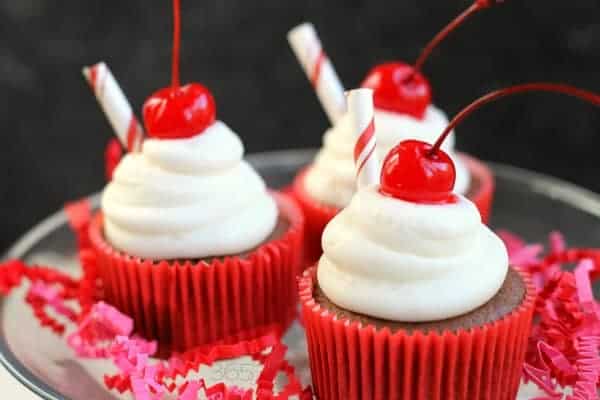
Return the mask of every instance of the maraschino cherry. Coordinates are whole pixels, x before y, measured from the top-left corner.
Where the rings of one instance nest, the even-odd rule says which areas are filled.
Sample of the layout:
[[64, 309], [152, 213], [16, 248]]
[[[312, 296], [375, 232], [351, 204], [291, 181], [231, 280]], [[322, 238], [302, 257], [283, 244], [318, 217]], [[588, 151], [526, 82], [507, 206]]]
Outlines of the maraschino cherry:
[[171, 87], [160, 89], [147, 99], [143, 107], [143, 117], [147, 132], [149, 136], [160, 139], [178, 139], [192, 137], [201, 133], [216, 120], [216, 108], [214, 99], [210, 91], [203, 85], [194, 82], [180, 87], [179, 70], [180, 44], [180, 0], [173, 0], [174, 16], [174, 28], [172, 74], [172, 82]]
[[422, 119], [428, 106], [431, 104], [431, 91], [430, 86], [427, 80], [420, 72], [416, 72], [413, 66], [400, 62], [388, 62], [380, 65], [371, 70], [364, 82], [362, 84], [363, 87], [374, 89], [374, 104], [376, 108], [392, 112], [411, 115], [417, 118]]
[[194, 83], [183, 86], [164, 88], [153, 94], [145, 103], [143, 109], [143, 117], [149, 136], [161, 139], [189, 138], [202, 132], [215, 121], [216, 113], [215, 103], [212, 95], [208, 89], [202, 85]]
[[372, 69], [363, 82], [361, 86], [374, 89], [374, 107], [387, 111], [410, 115], [419, 119], [423, 118], [432, 98], [430, 84], [421, 72], [422, 66], [436, 47], [452, 32], [473, 14], [498, 2], [497, 0], [478, 0], [451, 22], [440, 32], [436, 35], [424, 49], [414, 65], [401, 62], [391, 62], [382, 64]]
[[439, 151], [434, 154], [429, 155], [432, 148], [430, 144], [416, 140], [405, 140], [390, 151], [384, 161], [382, 168], [380, 184], [380, 192], [386, 195], [404, 200], [419, 203], [445, 203], [455, 201], [455, 196], [452, 192], [456, 178], [456, 172], [454, 164], [450, 157], [443, 151]]
[[450, 133], [466, 118], [473, 112], [484, 105], [501, 98], [519, 93], [535, 91], [553, 92], [560, 93], [580, 98], [600, 107], [600, 94], [594, 93], [567, 85], [555, 83], [528, 83], [507, 88], [490, 93], [473, 102], [454, 117], [433, 145], [417, 140], [407, 140], [402, 142], [390, 151], [383, 163], [380, 180], [380, 192], [384, 195], [411, 202], [427, 204], [450, 203], [455, 202], [457, 198], [452, 192], [455, 181], [455, 167], [453, 161], [441, 148], [444, 141]]

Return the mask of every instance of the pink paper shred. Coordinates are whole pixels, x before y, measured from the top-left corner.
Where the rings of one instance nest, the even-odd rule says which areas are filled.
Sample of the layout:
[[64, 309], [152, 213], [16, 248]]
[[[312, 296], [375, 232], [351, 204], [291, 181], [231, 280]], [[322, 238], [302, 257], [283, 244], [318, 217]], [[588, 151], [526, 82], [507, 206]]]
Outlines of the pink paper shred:
[[[600, 311], [592, 290], [592, 278], [600, 274], [600, 249], [567, 248], [563, 236], [556, 231], [550, 235], [547, 255], [543, 251], [543, 246], [539, 244], [526, 244], [520, 237], [508, 232], [499, 232], [507, 247], [511, 263], [520, 266], [529, 272], [538, 291], [535, 322], [530, 340], [524, 368], [524, 380], [534, 382], [546, 395], [545, 399], [588, 400], [598, 400], [597, 388], [600, 375]], [[574, 271], [568, 271], [564, 264], [576, 264]], [[565, 396], [562, 390], [566, 387], [571, 387], [572, 393]]]
[[[79, 357], [111, 359], [118, 370], [118, 374], [105, 376], [105, 384], [111, 390], [122, 392], [131, 391], [137, 400], [160, 400], [168, 393], [176, 395], [178, 400], [197, 400], [201, 395], [210, 400], [287, 399], [292, 396], [304, 400], [313, 399], [311, 388], [303, 388], [293, 366], [285, 358], [288, 348], [273, 335], [267, 335], [254, 340], [225, 345], [206, 346], [163, 360], [151, 359], [157, 349], [156, 343], [133, 336], [134, 324], [130, 318], [102, 301], [102, 287], [97, 277], [94, 254], [90, 251], [86, 233], [92, 210], [86, 200], [67, 205], [67, 213], [80, 247], [80, 259], [85, 275], [80, 279], [74, 279], [53, 268], [25, 265], [22, 261], [14, 260], [0, 264], [0, 295], [6, 295], [25, 281], [31, 282], [26, 298], [40, 324], [61, 335], [72, 325], [74, 329], [65, 340]], [[593, 294], [592, 281], [600, 275], [600, 249], [568, 248], [560, 232], [551, 232], [547, 248], [541, 244], [529, 244], [513, 233], [501, 230], [500, 235], [507, 247], [511, 264], [519, 266], [529, 272], [538, 292], [535, 321], [530, 339], [523, 372], [523, 380], [535, 383], [546, 395], [533, 400], [598, 400], [597, 389], [600, 377], [600, 307]], [[222, 360], [248, 356], [263, 366], [253, 388], [239, 388], [220, 382], [209, 387], [204, 380], [187, 378], [190, 372]], [[279, 373], [287, 376], [287, 384], [281, 392], [274, 393], [274, 382]], [[577, 265], [572, 272], [567, 269], [566, 265]], [[566, 387], [571, 387], [570, 394], [563, 394]]]
[[[65, 209], [79, 246], [79, 257], [84, 273], [82, 279], [74, 279], [53, 268], [26, 265], [17, 259], [0, 264], [0, 295], [7, 295], [26, 280], [30, 285], [26, 298], [40, 324], [60, 335], [64, 334], [68, 323], [75, 328], [65, 339], [68, 344], [80, 358], [104, 358], [112, 360], [119, 372], [114, 375], [106, 375], [104, 379], [106, 386], [121, 393], [131, 390], [136, 400], [162, 400], [167, 393], [176, 395], [178, 400], [196, 400], [201, 393], [209, 400], [246, 400], [257, 399], [282, 400], [294, 396], [302, 400], [313, 399], [311, 389], [302, 387], [294, 369], [285, 359], [287, 349], [274, 334], [234, 344], [207, 346], [174, 356], [167, 360], [155, 360], [150, 358], [157, 352], [157, 344], [133, 336], [134, 328], [133, 320], [101, 300], [102, 288], [97, 276], [94, 253], [90, 250], [86, 232], [91, 218], [91, 208], [87, 200], [69, 203]], [[220, 382], [209, 387], [203, 379], [187, 379], [189, 373], [197, 370], [203, 365], [211, 366], [218, 361], [237, 358], [247, 355], [263, 366], [253, 388], [240, 388]], [[274, 381], [281, 372], [287, 377], [288, 383], [280, 393], [274, 392]]]
[[[293, 368], [285, 359], [287, 348], [273, 335], [267, 335], [253, 340], [227, 345], [218, 345], [200, 348], [171, 358], [165, 361], [150, 359], [157, 351], [157, 344], [132, 336], [133, 320], [107, 304], [100, 301], [88, 307], [88, 312], [84, 314], [77, 310], [85, 309], [85, 302], [96, 295], [84, 292], [83, 288], [94, 288], [94, 284], [83, 284], [87, 276], [78, 281], [51, 269], [43, 267], [27, 266], [19, 261], [10, 261], [0, 265], [0, 288], [3, 294], [8, 294], [25, 279], [31, 282], [26, 300], [42, 325], [61, 335], [65, 332], [65, 326], [45, 311], [49, 308], [75, 325], [75, 330], [66, 339], [68, 344], [80, 358], [109, 358], [120, 372], [113, 376], [105, 376], [105, 382], [108, 388], [121, 392], [131, 391], [137, 400], [161, 400], [166, 393], [176, 393], [179, 400], [195, 400], [201, 392], [209, 399], [218, 400], [281, 399], [297, 396], [302, 399], [312, 399], [310, 388], [302, 388]], [[184, 378], [192, 371], [196, 371], [203, 365], [212, 365], [217, 361], [236, 358], [248, 355], [265, 366], [255, 383], [256, 389], [245, 389], [229, 386], [224, 381], [208, 387], [203, 380], [175, 380], [179, 377]], [[288, 384], [281, 393], [274, 393], [274, 380], [281, 371], [288, 377]], [[72, 307], [69, 303], [78, 303], [80, 307]]]

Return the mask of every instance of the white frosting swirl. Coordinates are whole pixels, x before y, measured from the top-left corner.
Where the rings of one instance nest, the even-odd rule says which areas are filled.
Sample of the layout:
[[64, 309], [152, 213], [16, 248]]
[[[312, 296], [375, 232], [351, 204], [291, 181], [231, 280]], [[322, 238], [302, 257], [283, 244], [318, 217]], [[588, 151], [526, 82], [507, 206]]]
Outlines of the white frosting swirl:
[[[353, 158], [354, 147], [356, 140], [352, 130], [350, 115], [344, 115], [337, 124], [325, 133], [323, 146], [317, 155], [314, 162], [306, 175], [305, 182], [307, 192], [314, 198], [326, 204], [338, 207], [344, 207], [349, 203], [356, 188], [355, 169]], [[416, 139], [431, 143], [435, 141], [447, 125], [448, 121], [444, 113], [434, 106], [429, 106], [423, 119], [417, 119], [409, 115], [376, 110], [375, 115], [375, 124], [377, 139], [377, 150], [378, 158], [381, 162], [389, 151], [401, 141], [408, 139]], [[442, 147], [450, 156], [456, 165], [456, 175], [455, 192], [465, 194], [468, 189], [470, 181], [468, 169], [454, 151], [454, 134], [447, 138]]]
[[256, 246], [269, 236], [275, 227], [278, 216], [277, 204], [267, 191], [264, 181], [243, 158], [244, 148], [239, 138], [224, 123], [217, 121], [201, 134], [188, 139], [145, 140], [142, 153], [128, 153], [115, 170], [112, 182], [105, 189], [102, 198], [105, 236], [117, 248], [135, 256], [151, 259], [188, 259], [240, 253]]
[[357, 191], [349, 206], [338, 214], [326, 227], [322, 241], [324, 253], [318, 264], [318, 283], [329, 299], [341, 307], [359, 313], [382, 319], [407, 322], [437, 321], [468, 313], [490, 300], [500, 289], [508, 271], [508, 256], [503, 242], [481, 222], [481, 217], [473, 203], [459, 195], [457, 203], [440, 205], [427, 205], [408, 202], [381, 195], [374, 186]]

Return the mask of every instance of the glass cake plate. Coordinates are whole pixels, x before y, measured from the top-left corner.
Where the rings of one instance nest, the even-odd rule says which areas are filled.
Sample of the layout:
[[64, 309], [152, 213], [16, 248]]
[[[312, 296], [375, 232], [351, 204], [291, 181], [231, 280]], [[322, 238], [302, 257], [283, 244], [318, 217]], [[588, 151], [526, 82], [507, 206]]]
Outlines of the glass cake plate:
[[[56, 400], [99, 400], [130, 399], [131, 395], [121, 395], [110, 392], [103, 385], [103, 374], [117, 372], [109, 361], [90, 361], [76, 358], [65, 342], [45, 329], [41, 329], [23, 300], [24, 288], [0, 302], [0, 361], [17, 379], [43, 399]], [[497, 187], [492, 222], [493, 227], [512, 230], [530, 241], [545, 242], [549, 231], [560, 228], [572, 246], [600, 246], [600, 196], [560, 180], [505, 165], [490, 164], [497, 178]], [[75, 240], [67, 225], [65, 214], [60, 211], [40, 223], [25, 235], [5, 254], [5, 258], [20, 258], [30, 263], [37, 263], [63, 268], [68, 271], [77, 271], [78, 267], [75, 254]], [[315, 150], [291, 150], [250, 155], [248, 159], [265, 178], [271, 188], [282, 188], [290, 183], [296, 171], [312, 159]], [[251, 359], [238, 360], [218, 363], [211, 368], [205, 367], [199, 371], [209, 384], [224, 380], [242, 387], [249, 387], [256, 379], [259, 369]], [[308, 360], [302, 327], [296, 322], [284, 338], [289, 347], [288, 359], [297, 369], [304, 384], [310, 384]], [[537, 393], [532, 387], [523, 387], [518, 399], [527, 399]], [[97, 206], [98, 194], [90, 197]]]

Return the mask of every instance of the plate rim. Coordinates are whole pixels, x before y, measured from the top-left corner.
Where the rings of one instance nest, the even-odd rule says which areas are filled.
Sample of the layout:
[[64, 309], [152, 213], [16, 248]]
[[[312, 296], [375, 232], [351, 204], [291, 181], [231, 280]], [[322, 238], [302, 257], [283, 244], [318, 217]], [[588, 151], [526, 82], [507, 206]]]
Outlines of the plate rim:
[[[495, 174], [504, 178], [515, 181], [525, 185], [535, 192], [543, 194], [557, 200], [562, 201], [578, 209], [600, 218], [600, 194], [561, 179], [522, 168], [494, 162], [485, 161]], [[40, 379], [29, 369], [19, 361], [9, 347], [4, 335], [0, 335], [0, 364], [19, 382], [40, 398], [47, 400], [76, 400], [62, 395], [44, 381]], [[21, 258], [45, 236], [67, 223], [67, 217], [62, 209], [41, 220], [18, 239], [2, 254], [2, 260]], [[308, 148], [306, 149], [270, 151], [250, 154], [245, 158], [256, 167], [279, 160], [284, 160], [289, 163], [291, 159], [301, 164], [307, 164], [314, 155], [317, 149]], [[91, 201], [93, 206], [97, 206], [100, 201], [100, 194], [96, 193], [85, 197]], [[3, 311], [4, 300], [0, 300], [0, 316]]]

